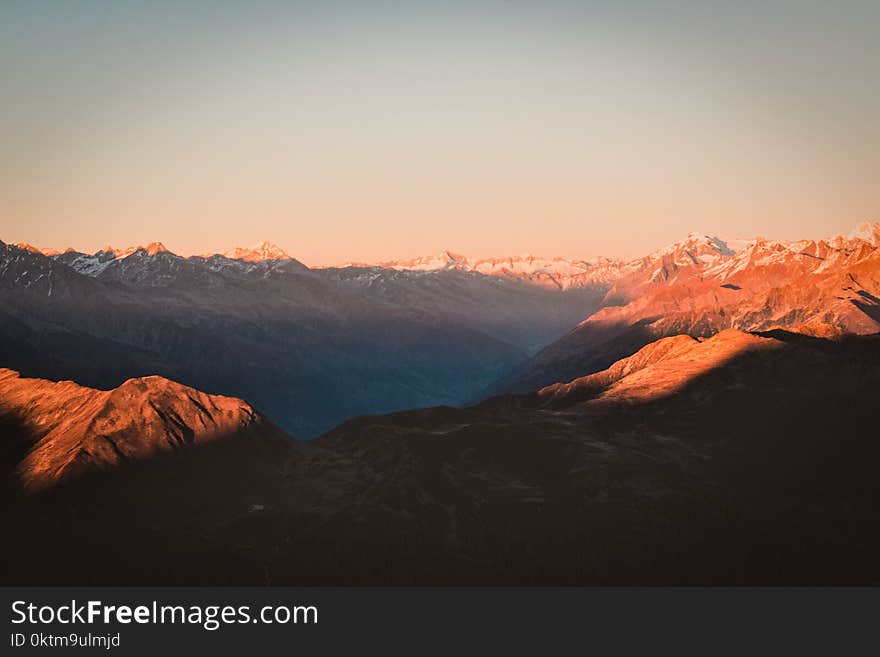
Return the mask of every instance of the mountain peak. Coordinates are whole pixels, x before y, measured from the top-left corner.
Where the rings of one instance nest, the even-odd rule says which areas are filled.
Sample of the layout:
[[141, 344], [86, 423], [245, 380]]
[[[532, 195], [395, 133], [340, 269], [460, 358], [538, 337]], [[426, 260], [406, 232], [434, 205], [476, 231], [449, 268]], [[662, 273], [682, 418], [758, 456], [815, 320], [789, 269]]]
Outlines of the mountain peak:
[[154, 256], [162, 252], [170, 252], [161, 242], [150, 242], [144, 249], [149, 256]]
[[862, 239], [870, 243], [875, 246], [880, 246], [880, 222], [862, 222], [854, 227], [846, 236], [850, 239]]
[[24, 489], [34, 491], [49, 488], [87, 473], [111, 469], [129, 462], [148, 459], [155, 455], [238, 435], [244, 430], [269, 432], [273, 430], [249, 404], [237, 398], [208, 394], [160, 376], [151, 376], [127, 380], [117, 388], [107, 391], [88, 388], [69, 381], [56, 382], [22, 377], [17, 371], [0, 368], [0, 411], [17, 414], [35, 439], [35, 445], [17, 468]]
[[460, 254], [455, 253], [449, 250], [444, 250], [442, 255], [447, 258], [450, 264], [459, 264], [464, 265], [468, 264], [468, 258]]
[[243, 260], [251, 262], [259, 262], [273, 260], [281, 260], [290, 259], [290, 257], [280, 246], [268, 241], [263, 241], [248, 248], [240, 247], [236, 247], [232, 250], [224, 253], [224, 257], [236, 260]]
[[140, 248], [146, 250], [144, 247], [128, 247], [124, 249], [116, 248], [109, 244], [91, 255], [94, 256], [103, 256], [106, 260], [110, 255], [114, 259], [120, 259], [132, 254]]
[[36, 254], [42, 255], [46, 255], [43, 250], [39, 248], [28, 243], [18, 243], [13, 246], [21, 250]]
[[667, 248], [674, 248], [678, 247], [691, 248], [695, 246], [700, 247], [707, 247], [715, 251], [724, 256], [731, 256], [736, 252], [729, 247], [727, 242], [716, 236], [696, 231], [692, 231], [687, 235], [685, 239], [672, 245]]
[[718, 237], [698, 232], [691, 232], [683, 240], [672, 243], [642, 259], [651, 262], [660, 259], [671, 258], [674, 263], [679, 265], [702, 264], [710, 264], [727, 257], [735, 255], [736, 251], [729, 246], [727, 242]]

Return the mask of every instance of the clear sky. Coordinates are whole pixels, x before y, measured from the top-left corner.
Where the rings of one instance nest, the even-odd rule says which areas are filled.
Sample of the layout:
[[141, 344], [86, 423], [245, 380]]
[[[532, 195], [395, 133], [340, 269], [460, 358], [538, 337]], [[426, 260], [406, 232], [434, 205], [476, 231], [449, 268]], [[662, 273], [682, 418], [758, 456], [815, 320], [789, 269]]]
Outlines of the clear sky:
[[880, 214], [880, 2], [824, 2], [503, 1], [487, 2], [175, 2], [4, 0], [0, 5], [0, 240], [85, 250], [159, 241], [181, 254], [220, 251], [269, 239], [310, 265], [406, 257], [450, 250], [476, 255], [638, 255], [697, 230], [728, 236], [788, 239], [833, 235]]

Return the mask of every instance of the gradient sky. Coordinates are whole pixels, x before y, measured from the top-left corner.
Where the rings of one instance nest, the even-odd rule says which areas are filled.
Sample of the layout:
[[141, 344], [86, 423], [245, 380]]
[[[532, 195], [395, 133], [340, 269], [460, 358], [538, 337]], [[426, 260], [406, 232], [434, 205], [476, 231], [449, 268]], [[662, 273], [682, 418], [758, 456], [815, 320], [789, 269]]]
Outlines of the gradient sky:
[[880, 219], [880, 2], [866, 2], [552, 2], [176, 2], [4, 0], [0, 6], [0, 240], [85, 250], [159, 241], [180, 254], [221, 251], [269, 238], [309, 265], [406, 257], [448, 249], [475, 255], [639, 255], [697, 230], [728, 236], [791, 239], [844, 233], [856, 222]]

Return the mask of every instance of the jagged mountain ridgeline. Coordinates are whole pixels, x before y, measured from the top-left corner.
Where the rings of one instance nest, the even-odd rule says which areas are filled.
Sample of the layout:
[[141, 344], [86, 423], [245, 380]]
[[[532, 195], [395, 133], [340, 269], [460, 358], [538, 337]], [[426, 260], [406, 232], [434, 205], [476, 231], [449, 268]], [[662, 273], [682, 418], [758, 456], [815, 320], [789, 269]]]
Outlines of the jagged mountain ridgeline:
[[880, 330], [880, 224], [864, 224], [847, 235], [819, 241], [807, 240], [789, 243], [761, 239], [735, 243], [693, 233], [683, 241], [621, 267], [599, 310], [491, 387], [488, 392], [524, 392], [598, 371], [661, 337], [683, 334], [704, 338], [728, 328], [756, 331], [818, 323], [843, 332], [869, 334]]

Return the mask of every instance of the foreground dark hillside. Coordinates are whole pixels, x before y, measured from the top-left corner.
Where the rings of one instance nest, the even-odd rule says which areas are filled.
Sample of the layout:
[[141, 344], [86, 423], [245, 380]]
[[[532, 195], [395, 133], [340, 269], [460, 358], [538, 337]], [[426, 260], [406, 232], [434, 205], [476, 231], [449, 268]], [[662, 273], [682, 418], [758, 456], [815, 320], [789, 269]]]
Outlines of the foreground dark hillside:
[[[880, 401], [880, 336], [853, 336], [830, 339], [778, 330], [758, 335], [728, 330], [706, 341], [682, 336], [656, 342], [608, 371], [528, 395], [495, 398], [468, 409], [436, 408], [354, 419], [309, 444], [258, 440], [245, 428], [218, 441], [176, 449], [56, 487], [42, 494], [9, 498], [4, 580], [10, 583], [403, 584], [871, 584], [880, 583], [880, 487], [875, 472], [879, 451], [876, 410]], [[20, 412], [7, 409], [5, 436], [28, 434]]]

